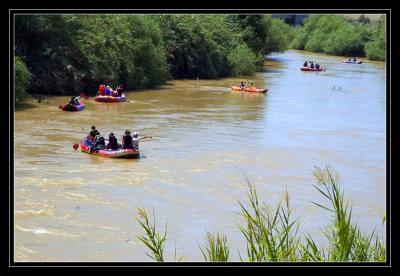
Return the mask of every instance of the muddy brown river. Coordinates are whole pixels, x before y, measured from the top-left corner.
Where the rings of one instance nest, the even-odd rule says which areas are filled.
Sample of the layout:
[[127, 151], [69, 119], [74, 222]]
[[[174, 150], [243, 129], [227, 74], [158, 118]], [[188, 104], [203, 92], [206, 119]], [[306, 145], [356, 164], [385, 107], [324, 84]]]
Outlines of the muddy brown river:
[[[239, 260], [237, 251], [246, 256], [244, 237], [238, 227], [242, 222], [238, 200], [244, 201], [248, 190], [246, 178], [256, 187], [261, 200], [272, 205], [283, 199], [287, 188], [295, 215], [302, 223], [301, 231], [313, 234], [317, 241], [324, 243], [321, 228], [330, 222], [330, 214], [310, 202], [326, 203], [314, 188], [313, 167], [328, 164], [341, 176], [341, 184], [353, 207], [353, 215], [364, 232], [372, 232], [375, 227], [382, 237], [385, 233], [381, 223], [386, 207], [386, 109], [385, 63], [368, 61], [360, 65], [340, 64], [343, 58], [298, 51], [289, 51], [269, 56], [264, 70], [251, 77], [213, 80], [183, 80], [171, 81], [158, 89], [132, 92], [127, 93], [128, 103], [95, 103], [92, 98], [85, 100], [86, 108], [79, 112], [62, 112], [57, 107], [67, 101], [68, 97], [55, 97], [46, 102], [32, 103], [27, 107], [17, 108], [14, 114], [14, 261], [123, 261], [152, 261], [145, 253], [147, 249], [136, 237], [144, 233], [135, 219], [137, 208], [144, 208], [151, 213], [154, 208], [158, 230], [168, 223], [165, 257], [167, 261], [174, 261], [174, 249], [186, 261], [204, 261], [199, 246], [205, 244], [206, 231], [225, 233], [233, 260]], [[136, 160], [111, 159], [89, 155], [73, 149], [73, 144], [78, 143], [93, 123], [105, 137], [113, 131], [120, 142], [124, 130], [139, 131], [140, 135], [151, 135], [153, 139], [143, 140], [140, 145], [142, 156]], [[231, 91], [229, 87], [244, 79], [252, 79], [257, 87], [270, 89], [266, 95]], [[314, 60], [327, 68], [327, 72], [301, 72], [299, 68], [305, 60]]]

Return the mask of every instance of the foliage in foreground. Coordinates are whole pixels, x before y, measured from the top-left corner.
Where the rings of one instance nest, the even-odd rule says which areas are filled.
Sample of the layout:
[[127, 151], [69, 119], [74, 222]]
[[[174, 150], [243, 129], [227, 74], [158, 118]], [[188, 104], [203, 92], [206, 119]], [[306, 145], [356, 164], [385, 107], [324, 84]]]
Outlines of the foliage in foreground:
[[206, 240], [206, 244], [203, 248], [199, 247], [205, 260], [211, 262], [228, 262], [229, 260], [229, 249], [227, 244], [227, 240], [225, 235], [214, 234], [207, 232]]
[[153, 222], [151, 223], [148, 218], [148, 216], [145, 210], [139, 208], [138, 211], [139, 218], [136, 219], [140, 225], [145, 231], [145, 235], [138, 237], [140, 241], [141, 241], [150, 249], [150, 253], [145, 253], [150, 257], [156, 261], [163, 262], [164, 260], [163, 254], [164, 250], [164, 244], [166, 240], [167, 226], [166, 224], [164, 234], [161, 234], [156, 231], [156, 228], [154, 212], [153, 210]]
[[[328, 242], [327, 246], [318, 246], [310, 234], [299, 235], [298, 231], [301, 224], [298, 219], [293, 219], [288, 192], [286, 190], [284, 203], [279, 203], [276, 208], [260, 202], [255, 187], [248, 182], [249, 189], [247, 202], [239, 202], [241, 209], [241, 215], [245, 221], [244, 225], [239, 226], [247, 245], [247, 258], [239, 253], [240, 260], [248, 262], [386, 262], [386, 246], [380, 239], [375, 231], [366, 235], [361, 232], [358, 225], [352, 219], [352, 209], [349, 205], [339, 184], [338, 175], [328, 166], [324, 169], [315, 166], [314, 174], [317, 184], [313, 185], [318, 192], [330, 203], [325, 206], [314, 201], [314, 204], [326, 210], [332, 214], [331, 224], [326, 227], [323, 233]], [[147, 234], [138, 238], [151, 250], [153, 255], [148, 255], [158, 261], [164, 261], [163, 252], [164, 242], [166, 238], [166, 228], [163, 235], [156, 234], [155, 223], [149, 225], [145, 209], [139, 209], [140, 220], [138, 221]], [[226, 237], [220, 234], [215, 235], [207, 232], [206, 244], [200, 249], [206, 262], [229, 262], [229, 250]], [[384, 216], [382, 223], [386, 222]]]

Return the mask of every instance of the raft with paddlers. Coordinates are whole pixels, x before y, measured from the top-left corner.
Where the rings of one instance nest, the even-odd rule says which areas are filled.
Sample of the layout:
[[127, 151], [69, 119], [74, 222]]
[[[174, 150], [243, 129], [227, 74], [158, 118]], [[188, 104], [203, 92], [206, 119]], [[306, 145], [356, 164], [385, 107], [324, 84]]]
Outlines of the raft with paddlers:
[[317, 68], [319, 69], [315, 68], [305, 67], [304, 66], [299, 68], [301, 69], [299, 70], [304, 71], [326, 71], [326, 69], [324, 68]]
[[341, 61], [341, 63], [354, 64], [360, 64], [364, 62], [362, 61], [357, 61], [349, 60], [351, 61], [347, 60], [344, 60], [346, 61]]
[[102, 83], [99, 87], [97, 94], [95, 98], [95, 101], [100, 102], [123, 102], [127, 100], [126, 97], [125, 93], [123, 93], [124, 87], [121, 83], [116, 90], [114, 90], [109, 86], [107, 86], [103, 84]]
[[60, 105], [59, 108], [65, 111], [78, 111], [82, 110], [85, 106], [85, 104], [77, 100], [81, 97], [75, 97], [77, 98], [72, 97], [70, 101], [68, 103], [64, 105]]
[[61, 105], [59, 108], [65, 111], [79, 111], [83, 109], [84, 109], [85, 105], [81, 101], [80, 104], [75, 106], [76, 105], [72, 105], [68, 103], [69, 104]]
[[127, 99], [125, 94], [123, 94], [119, 97], [109, 96], [105, 96], [99, 95], [95, 97], [95, 101], [100, 102], [125, 102]]
[[269, 90], [267, 89], [259, 89], [252, 87], [246, 87], [242, 88], [238, 86], [231, 86], [231, 90], [238, 91], [252, 92], [265, 93]]
[[[122, 149], [122, 145], [120, 143], [118, 149], [114, 150], [108, 149], [107, 148], [101, 149], [97, 149], [92, 147], [94, 146], [90, 143], [89, 138], [85, 137], [87, 138], [82, 139], [80, 143], [81, 151], [86, 153], [105, 157], [114, 158], [139, 158], [141, 152], [137, 149]], [[105, 140], [106, 144], [106, 148], [109, 140]], [[73, 149], [77, 149], [76, 144]]]

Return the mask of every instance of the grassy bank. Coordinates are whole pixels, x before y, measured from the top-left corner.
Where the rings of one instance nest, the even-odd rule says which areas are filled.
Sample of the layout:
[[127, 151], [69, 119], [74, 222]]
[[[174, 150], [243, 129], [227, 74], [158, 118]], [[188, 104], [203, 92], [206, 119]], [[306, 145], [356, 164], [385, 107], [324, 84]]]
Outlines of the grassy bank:
[[[316, 167], [313, 172], [316, 182], [314, 188], [321, 197], [328, 200], [329, 205], [323, 205], [317, 202], [312, 203], [325, 210], [331, 214], [331, 223], [325, 227], [322, 233], [327, 242], [326, 246], [318, 245], [310, 234], [299, 234], [300, 222], [298, 218], [293, 218], [293, 211], [290, 201], [290, 196], [286, 190], [284, 202], [272, 207], [260, 201], [255, 187], [248, 183], [249, 189], [246, 202], [239, 202], [241, 210], [240, 214], [244, 219], [245, 223], [239, 227], [247, 246], [246, 252], [238, 252], [240, 260], [246, 262], [384, 262], [386, 258], [386, 245], [376, 232], [366, 234], [362, 232], [352, 216], [352, 209], [345, 197], [343, 191], [338, 183], [338, 177], [329, 166], [323, 169]], [[154, 214], [152, 223], [144, 209], [139, 209], [137, 220], [145, 232], [139, 238], [145, 245], [149, 251], [145, 253], [155, 260], [161, 262], [165, 261], [163, 254], [164, 245], [167, 239], [167, 226], [161, 234], [156, 232]], [[227, 237], [223, 234], [206, 232], [206, 242], [199, 248], [206, 262], [230, 262], [230, 251]], [[385, 215], [381, 224], [385, 224]]]

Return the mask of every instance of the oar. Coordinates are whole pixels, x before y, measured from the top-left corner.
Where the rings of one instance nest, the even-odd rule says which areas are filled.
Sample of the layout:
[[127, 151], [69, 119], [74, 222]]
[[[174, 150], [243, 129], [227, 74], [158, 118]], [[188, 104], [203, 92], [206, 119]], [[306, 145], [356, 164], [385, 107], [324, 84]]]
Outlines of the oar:
[[140, 141], [142, 139], [150, 138], [154, 138], [151, 136], [145, 136], [143, 137], [139, 137]]
[[[79, 148], [79, 144], [74, 144], [73, 147], [74, 150], [77, 150]], [[84, 130], [83, 126], [81, 126], [82, 130], [83, 135], [85, 133]]]

